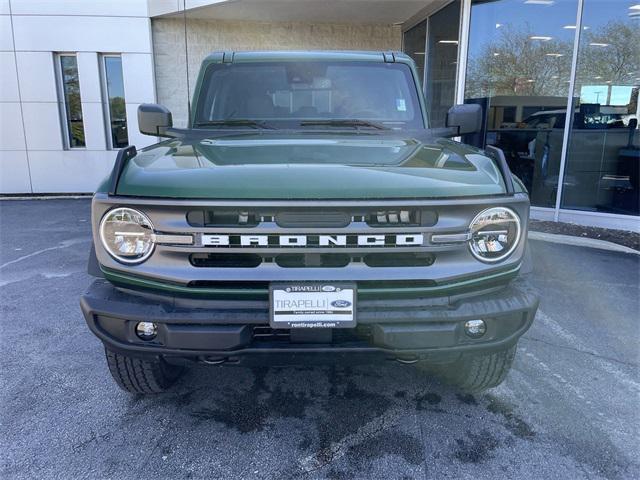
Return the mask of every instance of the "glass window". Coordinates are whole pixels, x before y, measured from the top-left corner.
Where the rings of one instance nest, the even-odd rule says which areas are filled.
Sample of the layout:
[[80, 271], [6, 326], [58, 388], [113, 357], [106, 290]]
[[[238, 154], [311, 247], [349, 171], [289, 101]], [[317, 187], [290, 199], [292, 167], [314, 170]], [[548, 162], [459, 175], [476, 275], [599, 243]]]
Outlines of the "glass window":
[[126, 113], [123, 78], [121, 57], [112, 55], [103, 55], [105, 91], [107, 103], [108, 120], [110, 135], [110, 144], [111, 148], [121, 148], [128, 145], [128, 139]]
[[196, 111], [195, 127], [207, 127], [207, 123], [237, 119], [264, 120], [277, 127], [314, 127], [310, 122], [304, 126], [304, 121], [316, 120], [357, 119], [377, 122], [392, 128], [423, 128], [424, 124], [415, 84], [409, 67], [403, 63], [324, 61], [306, 61], [300, 62], [238, 63], [212, 65], [207, 69], [200, 101]]
[[59, 61], [61, 81], [61, 87], [63, 99], [63, 116], [66, 127], [67, 146], [70, 148], [85, 147], [85, 137], [82, 112], [80, 89], [77, 64], [77, 60], [75, 55], [59, 55]]
[[423, 82], [426, 50], [426, 35], [427, 21], [426, 19], [405, 32], [403, 38], [403, 51], [413, 59], [416, 64], [417, 71], [421, 87]]
[[428, 32], [425, 91], [430, 127], [444, 127], [448, 110], [455, 104], [455, 95], [457, 64], [459, 28], [460, 20], [460, 1], [456, 0], [429, 17]]
[[533, 206], [555, 207], [564, 129], [563, 117], [567, 107], [578, 0], [473, 0], [471, 11], [469, 45], [465, 98], [467, 103], [480, 103], [486, 110], [486, 139], [481, 138], [478, 143], [494, 144], [503, 150], [511, 169], [524, 182], [530, 193]]
[[640, 214], [639, 178], [640, 154], [637, 122], [639, 105], [638, 94], [640, 87], [640, 6], [637, 1], [584, 0], [582, 26], [574, 95], [574, 106], [561, 203], [562, 208], [635, 215]]

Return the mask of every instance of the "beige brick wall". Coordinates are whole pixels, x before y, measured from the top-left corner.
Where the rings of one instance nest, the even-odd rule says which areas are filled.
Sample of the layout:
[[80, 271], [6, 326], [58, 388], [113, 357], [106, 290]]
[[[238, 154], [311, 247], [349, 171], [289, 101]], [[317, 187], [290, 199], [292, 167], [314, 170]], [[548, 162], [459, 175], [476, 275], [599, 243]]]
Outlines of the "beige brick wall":
[[[237, 51], [250, 50], [401, 50], [401, 31], [399, 26], [381, 25], [318, 24], [295, 22], [278, 23], [202, 20], [188, 19], [187, 38], [189, 49], [189, 82], [192, 96], [194, 86], [201, 62], [206, 55], [214, 51], [233, 50]], [[185, 65], [185, 40], [183, 19], [178, 18], [160, 18], [152, 20], [153, 43], [158, 102], [172, 110], [175, 126], [185, 126], [187, 117], [187, 79]]]

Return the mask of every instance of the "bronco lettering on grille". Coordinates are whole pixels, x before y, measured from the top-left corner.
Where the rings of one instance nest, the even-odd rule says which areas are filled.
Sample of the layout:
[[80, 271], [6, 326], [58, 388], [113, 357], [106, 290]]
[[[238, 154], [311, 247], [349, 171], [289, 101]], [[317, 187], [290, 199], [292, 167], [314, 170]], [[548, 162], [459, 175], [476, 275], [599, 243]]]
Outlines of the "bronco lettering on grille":
[[339, 247], [353, 246], [358, 247], [400, 246], [421, 246], [424, 242], [424, 234], [400, 234], [340, 235], [246, 235], [202, 234], [202, 246], [209, 247]]

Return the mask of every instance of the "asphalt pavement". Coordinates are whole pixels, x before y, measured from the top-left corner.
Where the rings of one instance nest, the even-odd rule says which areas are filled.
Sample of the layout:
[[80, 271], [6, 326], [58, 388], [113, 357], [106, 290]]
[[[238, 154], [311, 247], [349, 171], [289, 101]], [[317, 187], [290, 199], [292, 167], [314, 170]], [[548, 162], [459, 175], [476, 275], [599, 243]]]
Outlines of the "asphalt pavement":
[[193, 367], [168, 394], [139, 398], [119, 390], [108, 374], [101, 344], [87, 329], [77, 301], [92, 279], [85, 273], [90, 241], [89, 200], [0, 201], [0, 477], [61, 479], [304, 478], [419, 479], [578, 478], [630, 479], [640, 477], [640, 381], [638, 373], [640, 336], [639, 255], [536, 241], [530, 241], [534, 262], [534, 281], [543, 299], [532, 329], [521, 340], [513, 369], [504, 384], [481, 395], [463, 395], [412, 367], [390, 362], [353, 366], [249, 367]]

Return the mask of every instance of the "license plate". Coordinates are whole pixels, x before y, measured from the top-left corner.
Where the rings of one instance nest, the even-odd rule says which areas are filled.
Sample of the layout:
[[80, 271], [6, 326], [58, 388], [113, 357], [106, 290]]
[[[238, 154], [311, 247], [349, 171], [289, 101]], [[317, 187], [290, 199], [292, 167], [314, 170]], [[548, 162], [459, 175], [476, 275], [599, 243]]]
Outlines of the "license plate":
[[352, 328], [356, 326], [355, 307], [355, 284], [335, 283], [306, 283], [270, 284], [270, 327], [275, 328]]

